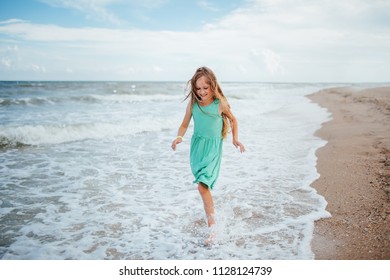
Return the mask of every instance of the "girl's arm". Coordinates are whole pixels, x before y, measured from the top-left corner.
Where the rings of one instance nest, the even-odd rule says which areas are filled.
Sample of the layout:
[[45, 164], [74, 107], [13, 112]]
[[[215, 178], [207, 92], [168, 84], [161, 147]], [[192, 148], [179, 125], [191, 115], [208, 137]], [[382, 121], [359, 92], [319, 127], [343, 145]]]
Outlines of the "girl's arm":
[[224, 107], [222, 112], [226, 115], [229, 120], [231, 126], [233, 139], [233, 145], [237, 148], [239, 148], [241, 153], [244, 152], [245, 152], [245, 148], [243, 144], [238, 140], [238, 124], [237, 120], [231, 111], [229, 107], [226, 107], [225, 109]]
[[191, 107], [191, 101], [190, 101], [187, 106], [185, 115], [181, 125], [180, 126], [178, 130], [178, 135], [176, 139], [174, 139], [171, 146], [173, 150], [177, 150], [176, 149], [177, 144], [181, 143], [189, 125], [192, 116]]

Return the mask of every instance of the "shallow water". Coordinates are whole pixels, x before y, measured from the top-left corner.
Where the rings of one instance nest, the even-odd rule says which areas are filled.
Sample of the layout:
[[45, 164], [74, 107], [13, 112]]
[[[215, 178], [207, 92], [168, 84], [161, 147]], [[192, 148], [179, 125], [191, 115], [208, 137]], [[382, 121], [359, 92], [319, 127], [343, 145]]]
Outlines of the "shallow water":
[[330, 215], [325, 211], [326, 201], [309, 185], [317, 178], [315, 150], [326, 143], [313, 134], [330, 115], [304, 96], [318, 90], [325, 85], [306, 84], [224, 83], [222, 87], [238, 120], [240, 140], [245, 144], [247, 152], [241, 155], [231, 143], [231, 135], [225, 142], [220, 177], [213, 191], [217, 221], [216, 244], [210, 247], [204, 246], [204, 239], [208, 236], [202, 203], [189, 167], [189, 140], [193, 131], [191, 126], [175, 153], [169, 147], [184, 116], [183, 83], [82, 83], [68, 82], [46, 83], [2, 83], [0, 87], [0, 234], [0, 258], [7, 259], [310, 259], [314, 257], [310, 247], [314, 220]]

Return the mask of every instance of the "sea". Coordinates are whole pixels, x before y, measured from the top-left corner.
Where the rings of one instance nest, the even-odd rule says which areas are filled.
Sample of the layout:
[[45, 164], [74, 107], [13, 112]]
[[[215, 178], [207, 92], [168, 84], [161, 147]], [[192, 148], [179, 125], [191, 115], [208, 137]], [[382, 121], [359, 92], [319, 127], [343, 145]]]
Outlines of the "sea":
[[216, 238], [213, 245], [207, 247], [204, 242], [209, 233], [206, 223], [202, 200], [195, 185], [189, 162], [190, 141], [193, 128], [192, 121], [181, 145], [173, 152], [171, 144], [183, 119], [187, 102], [185, 98], [186, 86], [185, 82], [0, 82], [0, 259], [45, 260], [103, 260], [107, 259], [146, 260], [264, 259], [277, 260], [315, 258], [310, 245], [315, 220], [331, 217], [325, 209], [328, 202], [310, 185], [319, 177], [316, 167], [316, 150], [327, 143], [314, 134], [331, 116], [327, 110], [309, 100], [306, 95], [326, 88], [340, 85], [295, 83], [220, 83], [239, 125], [239, 140], [246, 146], [246, 152], [241, 154], [232, 144], [231, 133], [224, 142], [220, 176], [213, 190], [217, 224], [215, 228]]

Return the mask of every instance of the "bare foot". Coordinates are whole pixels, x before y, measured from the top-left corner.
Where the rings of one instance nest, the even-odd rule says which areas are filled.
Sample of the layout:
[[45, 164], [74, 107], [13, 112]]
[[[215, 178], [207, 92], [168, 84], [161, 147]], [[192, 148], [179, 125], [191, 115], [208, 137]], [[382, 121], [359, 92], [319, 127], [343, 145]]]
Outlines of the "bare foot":
[[209, 235], [207, 239], [205, 241], [205, 245], [207, 246], [211, 246], [216, 243], [216, 234], [215, 229], [212, 225], [209, 229]]

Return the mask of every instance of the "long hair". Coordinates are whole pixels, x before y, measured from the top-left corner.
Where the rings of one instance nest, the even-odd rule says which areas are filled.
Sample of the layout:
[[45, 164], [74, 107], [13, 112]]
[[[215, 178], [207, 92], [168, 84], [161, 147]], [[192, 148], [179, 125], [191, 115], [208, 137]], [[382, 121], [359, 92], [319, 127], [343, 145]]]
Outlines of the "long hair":
[[[196, 94], [196, 82], [199, 78], [204, 77], [206, 78], [209, 85], [213, 94], [213, 100], [218, 99], [222, 107], [222, 112], [226, 108], [231, 108], [218, 82], [215, 74], [210, 68], [206, 67], [199, 67], [196, 71], [191, 79], [187, 83], [186, 90], [190, 85], [190, 92], [186, 95], [185, 100], [189, 98], [191, 103], [191, 108], [200, 101], [200, 97]], [[223, 138], [226, 138], [230, 128], [229, 122], [227, 117], [223, 112], [221, 115], [223, 120], [222, 135]]]

